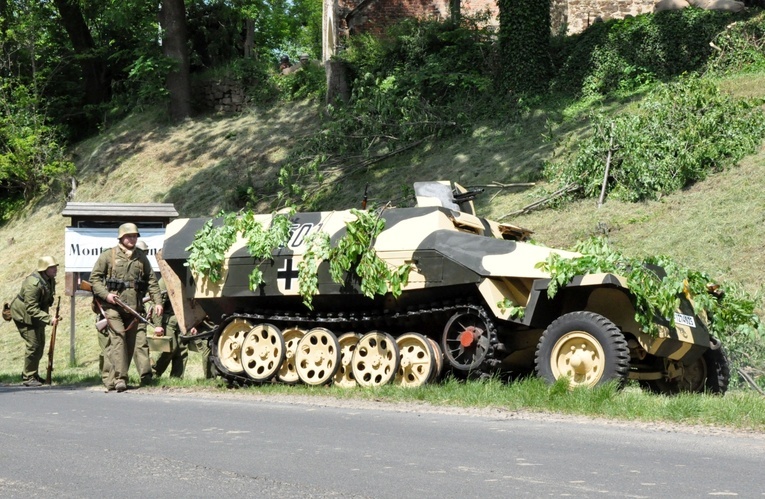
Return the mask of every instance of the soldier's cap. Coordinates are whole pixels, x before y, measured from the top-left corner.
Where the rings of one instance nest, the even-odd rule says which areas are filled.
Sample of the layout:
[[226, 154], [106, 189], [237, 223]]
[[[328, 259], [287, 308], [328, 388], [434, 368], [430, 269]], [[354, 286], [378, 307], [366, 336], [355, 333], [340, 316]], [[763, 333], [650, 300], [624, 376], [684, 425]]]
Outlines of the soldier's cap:
[[137, 227], [135, 223], [125, 223], [119, 226], [118, 233], [118, 239], [120, 239], [126, 235], [130, 235], [134, 234], [140, 237], [140, 234]]
[[144, 240], [138, 240], [135, 246], [140, 249], [144, 251], [148, 251], [148, 247]]
[[50, 267], [55, 266], [59, 266], [55, 259], [51, 256], [44, 256], [39, 258], [37, 266], [37, 271], [41, 272], [45, 271]]

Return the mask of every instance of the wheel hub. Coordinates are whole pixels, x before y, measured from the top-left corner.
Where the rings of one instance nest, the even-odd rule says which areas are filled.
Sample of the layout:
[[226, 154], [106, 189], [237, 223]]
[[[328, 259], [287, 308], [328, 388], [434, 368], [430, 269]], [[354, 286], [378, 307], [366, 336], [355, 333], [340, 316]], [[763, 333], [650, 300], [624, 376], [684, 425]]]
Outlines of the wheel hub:
[[570, 377], [571, 386], [595, 386], [603, 374], [605, 366], [605, 355], [601, 345], [588, 332], [575, 330], [563, 335], [555, 344], [552, 349], [551, 364], [552, 372], [556, 379], [563, 377]]
[[569, 361], [572, 369], [578, 375], [585, 375], [593, 370], [595, 366], [594, 359], [594, 354], [592, 351], [588, 351], [586, 345], [582, 345], [578, 350], [576, 346], [571, 346], [572, 354]]
[[474, 344], [479, 337], [483, 334], [483, 330], [474, 326], [469, 326], [459, 334], [459, 341], [460, 345], [464, 348], [468, 348]]

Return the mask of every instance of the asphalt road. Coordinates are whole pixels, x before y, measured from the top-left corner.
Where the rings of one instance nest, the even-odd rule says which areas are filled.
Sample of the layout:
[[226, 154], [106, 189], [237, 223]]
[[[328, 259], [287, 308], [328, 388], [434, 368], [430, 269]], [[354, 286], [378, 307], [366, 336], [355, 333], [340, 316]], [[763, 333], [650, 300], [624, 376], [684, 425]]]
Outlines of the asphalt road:
[[234, 397], [131, 391], [120, 394], [87, 389], [0, 387], [0, 497], [99, 497], [213, 497], [300, 498], [304, 497], [439, 498], [568, 496], [573, 497], [695, 497], [716, 496], [765, 497], [765, 438], [761, 436], [724, 432], [691, 432], [562, 418], [537, 419], [498, 413], [471, 414], [402, 411], [373, 407], [335, 407]]

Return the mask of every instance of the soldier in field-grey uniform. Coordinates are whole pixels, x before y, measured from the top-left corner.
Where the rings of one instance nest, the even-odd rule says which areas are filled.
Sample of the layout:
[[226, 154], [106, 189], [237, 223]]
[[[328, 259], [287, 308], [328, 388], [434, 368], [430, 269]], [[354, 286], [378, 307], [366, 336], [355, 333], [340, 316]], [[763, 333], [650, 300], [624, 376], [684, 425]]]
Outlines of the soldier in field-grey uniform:
[[107, 390], [125, 391], [127, 387], [129, 364], [134, 352], [139, 321], [128, 311], [119, 305], [114, 298], [118, 298], [128, 306], [139, 313], [143, 314], [143, 298], [148, 292], [155, 305], [154, 314], [161, 317], [163, 311], [160, 291], [149, 261], [144, 251], [136, 247], [137, 240], [140, 235], [137, 226], [132, 223], [121, 224], [118, 230], [119, 244], [109, 250], [102, 252], [95, 264], [91, 273], [91, 282], [94, 295], [100, 302], [108, 322], [108, 336], [105, 349], [105, 355], [111, 365], [110, 373], [103, 379]]
[[44, 256], [39, 259], [36, 271], [30, 274], [24, 281], [20, 291], [11, 304], [11, 314], [19, 333], [24, 340], [26, 344], [22, 381], [25, 386], [41, 386], [43, 382], [42, 378], [38, 375], [39, 364], [44, 352], [45, 342], [45, 329], [47, 325], [55, 325], [60, 319], [48, 313], [50, 306], [54, 303], [56, 279], [58, 264], [52, 256]]

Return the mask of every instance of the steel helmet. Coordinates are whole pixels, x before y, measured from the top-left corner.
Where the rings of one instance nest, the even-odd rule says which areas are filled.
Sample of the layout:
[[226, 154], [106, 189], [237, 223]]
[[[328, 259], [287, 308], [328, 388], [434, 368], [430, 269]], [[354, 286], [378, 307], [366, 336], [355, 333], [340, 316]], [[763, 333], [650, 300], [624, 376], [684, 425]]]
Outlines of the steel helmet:
[[46, 271], [49, 267], [54, 266], [59, 266], [55, 259], [51, 256], [44, 256], [39, 258], [37, 266], [37, 271], [42, 272]]
[[135, 223], [124, 223], [119, 227], [118, 232], [118, 239], [120, 239], [126, 235], [134, 234], [140, 237], [140, 234], [137, 227]]
[[140, 249], [144, 251], [148, 251], [148, 247], [144, 240], [138, 240], [135, 246]]

